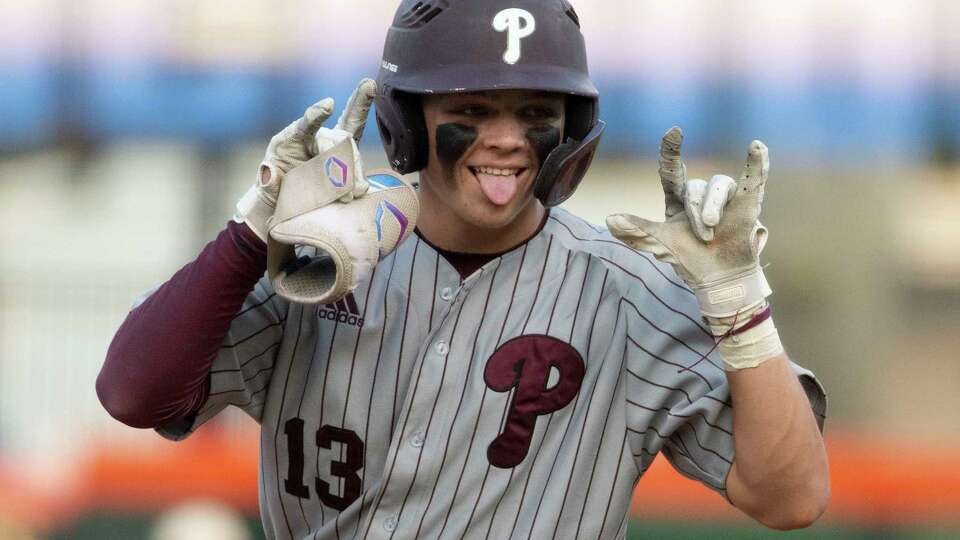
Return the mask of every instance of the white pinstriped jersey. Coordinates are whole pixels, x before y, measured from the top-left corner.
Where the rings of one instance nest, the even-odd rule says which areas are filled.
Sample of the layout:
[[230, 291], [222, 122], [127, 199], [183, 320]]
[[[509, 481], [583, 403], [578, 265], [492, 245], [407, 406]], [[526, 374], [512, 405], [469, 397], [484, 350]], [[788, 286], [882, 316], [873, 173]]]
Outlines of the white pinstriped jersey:
[[[338, 304], [320, 307], [287, 304], [273, 293], [267, 280], [262, 278], [234, 320], [211, 372], [211, 394], [191, 428], [159, 430], [167, 437], [180, 438], [230, 404], [241, 407], [261, 424], [260, 507], [268, 538], [623, 538], [633, 486], [661, 451], [679, 471], [722, 493], [733, 457], [732, 412], [725, 377], [716, 353], [697, 363], [713, 344], [702, 324], [695, 298], [668, 266], [629, 248], [563, 209], [553, 209], [542, 230], [527, 243], [493, 260], [465, 280], [429, 245], [414, 235], [377, 266], [371, 280]], [[810, 373], [795, 366], [821, 422], [825, 407], [824, 394]]]

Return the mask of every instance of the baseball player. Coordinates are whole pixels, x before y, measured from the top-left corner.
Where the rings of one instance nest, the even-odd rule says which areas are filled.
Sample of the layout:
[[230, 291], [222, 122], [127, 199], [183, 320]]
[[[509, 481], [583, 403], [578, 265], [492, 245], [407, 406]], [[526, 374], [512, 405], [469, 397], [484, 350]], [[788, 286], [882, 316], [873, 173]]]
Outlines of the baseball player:
[[[609, 232], [556, 207], [576, 190], [593, 157], [603, 131], [577, 14], [566, 0], [403, 0], [389, 31], [377, 81], [363, 80], [332, 129], [320, 127], [335, 110], [332, 100], [322, 100], [271, 140], [256, 184], [238, 205], [237, 216], [199, 256], [132, 309], [112, 343], [96, 389], [108, 412], [131, 426], [156, 428], [165, 438], [182, 439], [231, 404], [244, 410], [261, 425], [259, 491], [263, 527], [270, 538], [624, 538], [633, 488], [658, 454], [754, 518], [775, 529], [807, 526], [821, 514], [828, 498], [828, 472], [821, 434], [826, 396], [812, 374], [787, 360], [774, 326], [759, 257], [767, 236], [758, 219], [769, 167], [767, 148], [754, 140], [741, 176], [688, 179], [681, 157], [681, 132], [674, 127], [663, 137], [659, 170], [666, 200], [666, 221], [657, 224], [622, 213], [608, 217]], [[413, 188], [389, 173], [365, 174], [357, 145], [372, 102], [389, 162], [400, 173], [420, 172], [415, 204], [407, 198]]]

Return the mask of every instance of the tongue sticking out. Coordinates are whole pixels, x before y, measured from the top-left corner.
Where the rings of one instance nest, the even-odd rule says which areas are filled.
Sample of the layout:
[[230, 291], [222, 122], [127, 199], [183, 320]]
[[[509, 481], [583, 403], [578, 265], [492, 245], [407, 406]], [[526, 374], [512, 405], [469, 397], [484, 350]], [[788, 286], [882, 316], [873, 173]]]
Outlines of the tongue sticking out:
[[504, 205], [511, 201], [516, 194], [518, 189], [518, 180], [517, 175], [501, 176], [477, 172], [475, 174], [479, 181], [481, 189], [491, 202], [496, 205]]

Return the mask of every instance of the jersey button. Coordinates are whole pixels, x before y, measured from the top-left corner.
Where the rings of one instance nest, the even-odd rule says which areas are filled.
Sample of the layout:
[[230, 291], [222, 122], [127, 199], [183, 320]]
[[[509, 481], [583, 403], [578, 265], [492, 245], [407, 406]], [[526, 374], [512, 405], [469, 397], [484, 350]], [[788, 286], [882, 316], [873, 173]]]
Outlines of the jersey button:
[[443, 341], [438, 341], [435, 345], [435, 351], [441, 356], [445, 356], [449, 351], [449, 346]]
[[420, 448], [424, 445], [425, 441], [425, 435], [421, 432], [417, 432], [412, 438], [410, 442], [411, 446], [415, 448]]
[[388, 532], [393, 532], [396, 530], [398, 523], [396, 517], [390, 517], [385, 519], [383, 523], [383, 528]]
[[448, 287], [445, 287], [441, 290], [440, 295], [441, 299], [445, 301], [450, 301], [454, 296], [454, 292], [452, 288]]

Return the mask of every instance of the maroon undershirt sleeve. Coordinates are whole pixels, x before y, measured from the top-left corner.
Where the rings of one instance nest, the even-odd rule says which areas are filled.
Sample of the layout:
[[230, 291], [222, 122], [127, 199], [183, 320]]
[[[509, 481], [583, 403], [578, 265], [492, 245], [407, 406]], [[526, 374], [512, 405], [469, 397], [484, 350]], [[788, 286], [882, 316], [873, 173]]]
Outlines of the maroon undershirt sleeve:
[[96, 382], [96, 390], [101, 403], [114, 418], [132, 427], [153, 428], [196, 414], [207, 398], [209, 391], [208, 372], [234, 317], [266, 269], [266, 245], [245, 225], [231, 221], [215, 240], [207, 245], [194, 261], [186, 265], [141, 304], [131, 311], [114, 337]]
[[[207, 399], [209, 392], [209, 370], [234, 317], [266, 268], [266, 246], [248, 227], [231, 221], [215, 240], [206, 246], [197, 258], [179, 271], [141, 304], [132, 310], [114, 337], [96, 382], [96, 390], [101, 403], [114, 418], [132, 427], [157, 428], [195, 415]], [[499, 254], [476, 255], [439, 250], [465, 278]]]

